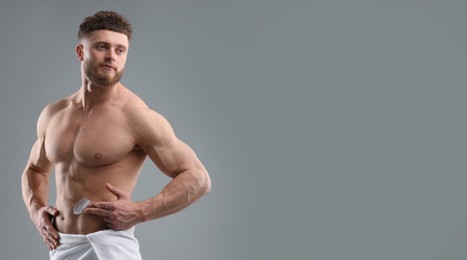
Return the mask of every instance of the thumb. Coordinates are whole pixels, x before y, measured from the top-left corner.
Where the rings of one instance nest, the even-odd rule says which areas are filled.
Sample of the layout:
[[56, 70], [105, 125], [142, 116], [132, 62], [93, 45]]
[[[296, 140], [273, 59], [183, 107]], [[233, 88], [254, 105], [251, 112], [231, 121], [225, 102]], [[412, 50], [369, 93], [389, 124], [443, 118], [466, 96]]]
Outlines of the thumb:
[[115, 195], [116, 195], [117, 199], [127, 198], [125, 197], [127, 197], [125, 192], [117, 188], [109, 183], [106, 183], [106, 185], [107, 189]]
[[45, 210], [47, 213], [53, 216], [57, 216], [58, 214], [59, 213], [57, 209], [51, 206], [47, 206], [47, 208]]

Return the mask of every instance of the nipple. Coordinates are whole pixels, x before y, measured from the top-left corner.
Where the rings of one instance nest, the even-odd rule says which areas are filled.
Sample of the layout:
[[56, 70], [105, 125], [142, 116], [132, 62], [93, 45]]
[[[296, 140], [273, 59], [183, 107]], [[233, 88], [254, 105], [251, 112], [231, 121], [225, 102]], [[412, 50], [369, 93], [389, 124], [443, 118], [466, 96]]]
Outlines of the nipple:
[[102, 157], [103, 156], [99, 153], [96, 153], [94, 157], [98, 160], [100, 160]]

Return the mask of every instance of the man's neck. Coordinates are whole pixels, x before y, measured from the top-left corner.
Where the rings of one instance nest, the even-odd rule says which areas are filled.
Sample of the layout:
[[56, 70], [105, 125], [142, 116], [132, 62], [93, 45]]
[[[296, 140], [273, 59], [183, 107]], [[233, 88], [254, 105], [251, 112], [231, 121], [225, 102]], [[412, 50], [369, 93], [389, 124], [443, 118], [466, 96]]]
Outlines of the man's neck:
[[83, 82], [78, 96], [84, 110], [88, 112], [96, 106], [101, 105], [107, 103], [113, 99], [119, 91], [122, 86], [120, 83], [116, 83], [115, 85], [103, 87], [101, 86], [97, 86], [90, 82]]

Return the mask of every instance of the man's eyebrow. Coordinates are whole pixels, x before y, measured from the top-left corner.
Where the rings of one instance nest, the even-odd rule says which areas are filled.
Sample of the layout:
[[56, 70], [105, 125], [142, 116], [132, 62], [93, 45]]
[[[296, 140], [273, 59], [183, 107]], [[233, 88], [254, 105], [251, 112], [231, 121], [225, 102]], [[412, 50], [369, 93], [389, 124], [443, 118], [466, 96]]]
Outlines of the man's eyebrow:
[[93, 44], [95, 45], [99, 44], [110, 45], [108, 42], [103, 41], [98, 41]]

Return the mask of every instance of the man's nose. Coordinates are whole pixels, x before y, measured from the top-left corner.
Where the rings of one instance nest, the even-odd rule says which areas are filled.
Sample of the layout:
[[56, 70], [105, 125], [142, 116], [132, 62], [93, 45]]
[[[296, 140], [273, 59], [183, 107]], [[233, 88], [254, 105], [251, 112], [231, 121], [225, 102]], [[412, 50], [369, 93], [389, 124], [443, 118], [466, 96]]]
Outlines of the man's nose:
[[115, 61], [116, 54], [113, 50], [109, 50], [106, 54], [105, 59], [108, 61]]

